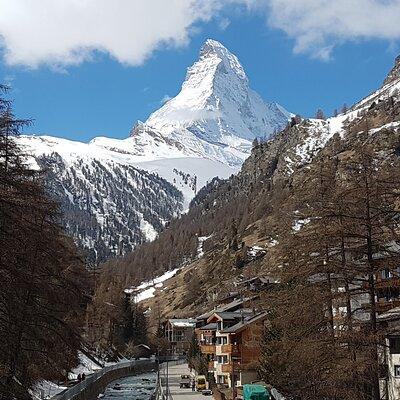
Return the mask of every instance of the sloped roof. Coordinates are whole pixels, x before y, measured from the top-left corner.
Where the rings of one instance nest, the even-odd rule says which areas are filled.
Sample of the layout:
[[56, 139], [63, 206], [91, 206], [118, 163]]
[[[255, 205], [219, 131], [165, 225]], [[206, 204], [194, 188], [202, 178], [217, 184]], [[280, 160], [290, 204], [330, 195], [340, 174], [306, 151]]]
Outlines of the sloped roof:
[[231, 312], [234, 308], [238, 307], [247, 301], [251, 300], [257, 297], [258, 296], [255, 296], [251, 297], [247, 297], [234, 300], [228, 304], [222, 305], [216, 308], [201, 315], [196, 317], [196, 320], [208, 319], [209, 317], [215, 313], [227, 312]]
[[187, 319], [169, 319], [168, 321], [172, 326], [177, 327], [195, 327], [196, 321], [195, 319], [189, 318]]
[[253, 316], [249, 317], [249, 316], [244, 318], [243, 321], [241, 321], [232, 326], [225, 329], [220, 332], [223, 333], [235, 333], [241, 330], [255, 322], [264, 319], [268, 316], [268, 312], [263, 312]]
[[236, 311], [234, 312], [214, 312], [210, 317], [211, 319], [211, 316], [216, 315], [222, 319], [228, 320], [232, 320], [238, 318], [240, 318], [241, 315], [240, 312]]
[[217, 323], [210, 323], [206, 325], [199, 328], [201, 330], [216, 330], [217, 328]]
[[381, 314], [377, 317], [378, 321], [398, 320], [400, 320], [400, 307], [395, 307]]
[[217, 312], [212, 313], [208, 319], [208, 321], [215, 315], [221, 319], [223, 320], [234, 321], [235, 319], [239, 319], [243, 317], [243, 316], [247, 316], [251, 314], [253, 314], [253, 310], [249, 309], [241, 309], [236, 311], [228, 312], [221, 312], [215, 311]]
[[210, 311], [209, 311], [196, 317], [196, 319], [197, 321], [205, 319], [207, 319], [216, 311], [214, 310]]

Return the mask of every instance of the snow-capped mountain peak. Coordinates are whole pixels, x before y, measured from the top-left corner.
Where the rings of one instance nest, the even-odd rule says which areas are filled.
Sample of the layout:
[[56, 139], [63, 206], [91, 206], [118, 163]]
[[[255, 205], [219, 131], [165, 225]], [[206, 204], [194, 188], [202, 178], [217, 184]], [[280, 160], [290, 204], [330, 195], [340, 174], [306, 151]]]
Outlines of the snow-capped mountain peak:
[[158, 131], [165, 137], [173, 138], [185, 147], [193, 148], [195, 142], [196, 151], [207, 157], [233, 165], [240, 165], [247, 156], [251, 147], [251, 141], [257, 137], [269, 137], [273, 132], [282, 128], [286, 124], [290, 114], [282, 107], [274, 103], [265, 103], [257, 93], [250, 89], [248, 79], [244, 70], [237, 57], [220, 43], [209, 38], [201, 48], [199, 58], [188, 70], [180, 91], [177, 96], [168, 101], [158, 110], [151, 114], [145, 124], [150, 130]]
[[218, 58], [225, 68], [233, 71], [240, 77], [244, 80], [248, 82], [248, 79], [243, 68], [238, 59], [234, 54], [230, 53], [228, 49], [219, 42], [212, 39], [207, 39], [201, 48], [200, 53], [199, 62], [202, 61], [207, 60], [214, 57]]
[[123, 254], [146, 240], [152, 240], [163, 228], [167, 222], [186, 209], [198, 190], [214, 177], [226, 178], [238, 171], [242, 163], [249, 155], [254, 137], [266, 137], [286, 124], [289, 114], [280, 106], [275, 103], [264, 103], [260, 96], [249, 88], [249, 81], [238, 59], [219, 42], [209, 39], [202, 46], [198, 60], [189, 68], [179, 94], [153, 113], [145, 123], [138, 121], [126, 139], [96, 137], [87, 144], [48, 136], [21, 136], [19, 142], [26, 152], [33, 157], [32, 166], [46, 169], [48, 188], [60, 202], [65, 218], [63, 222], [67, 230], [84, 249], [90, 250], [92, 260], [101, 261], [113, 255]]

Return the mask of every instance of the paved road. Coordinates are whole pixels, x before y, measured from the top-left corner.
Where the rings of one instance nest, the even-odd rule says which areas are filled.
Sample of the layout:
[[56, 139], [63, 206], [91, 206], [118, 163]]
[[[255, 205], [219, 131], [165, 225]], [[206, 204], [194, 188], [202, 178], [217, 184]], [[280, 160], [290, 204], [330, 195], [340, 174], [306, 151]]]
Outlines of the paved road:
[[[174, 400], [203, 400], [212, 399], [212, 397], [204, 396], [200, 393], [196, 392], [192, 392], [192, 389], [186, 388], [179, 388], [179, 382], [181, 374], [190, 374], [187, 364], [182, 364], [180, 365], [170, 366], [168, 369], [169, 383], [170, 393], [173, 399]], [[166, 368], [164, 367], [164, 373]]]

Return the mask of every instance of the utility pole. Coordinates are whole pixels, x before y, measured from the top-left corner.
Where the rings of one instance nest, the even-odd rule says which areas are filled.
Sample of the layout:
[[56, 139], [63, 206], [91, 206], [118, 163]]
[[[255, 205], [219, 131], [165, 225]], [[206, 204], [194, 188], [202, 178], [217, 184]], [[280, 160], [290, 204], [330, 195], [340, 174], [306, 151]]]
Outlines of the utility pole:
[[235, 388], [236, 390], [235, 385], [235, 367], [234, 359], [231, 355], [232, 365], [232, 400], [235, 400], [236, 397]]
[[168, 353], [167, 351], [166, 366], [166, 392], [167, 400], [169, 397], [169, 368], [168, 363], [169, 365], [169, 358]]

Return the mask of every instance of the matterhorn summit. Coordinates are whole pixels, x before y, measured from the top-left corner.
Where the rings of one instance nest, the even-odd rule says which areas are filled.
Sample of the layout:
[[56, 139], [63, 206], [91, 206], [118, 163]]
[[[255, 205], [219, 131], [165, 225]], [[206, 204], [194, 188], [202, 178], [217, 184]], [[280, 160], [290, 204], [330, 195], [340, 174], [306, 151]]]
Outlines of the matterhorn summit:
[[185, 80], [178, 95], [167, 102], [158, 110], [151, 114], [145, 124], [147, 131], [158, 132], [164, 137], [177, 142], [189, 151], [202, 156], [220, 161], [232, 166], [239, 166], [249, 154], [253, 138], [267, 138], [285, 126], [290, 115], [284, 108], [275, 103], [265, 103], [257, 93], [250, 89], [248, 79], [244, 70], [237, 57], [231, 53], [218, 41], [208, 39], [201, 48], [199, 59], [188, 69]]
[[97, 137], [86, 143], [68, 140], [51, 136], [20, 136], [19, 143], [30, 156], [33, 166], [47, 171], [46, 178], [48, 189], [60, 203], [64, 218], [63, 224], [83, 250], [87, 250], [93, 262], [101, 262], [113, 256], [124, 254], [143, 242], [153, 240], [169, 221], [187, 209], [190, 201], [203, 186], [215, 177], [226, 178], [238, 171], [243, 162], [250, 154], [252, 142], [256, 137], [268, 138], [272, 133], [286, 125], [289, 113], [275, 103], [264, 103], [260, 96], [250, 89], [248, 79], [238, 59], [217, 41], [207, 40], [201, 48], [199, 59], [189, 68], [179, 94], [149, 116], [146, 122], [137, 122], [129, 135], [124, 139]]

